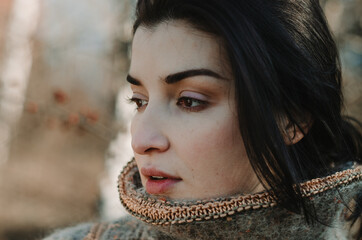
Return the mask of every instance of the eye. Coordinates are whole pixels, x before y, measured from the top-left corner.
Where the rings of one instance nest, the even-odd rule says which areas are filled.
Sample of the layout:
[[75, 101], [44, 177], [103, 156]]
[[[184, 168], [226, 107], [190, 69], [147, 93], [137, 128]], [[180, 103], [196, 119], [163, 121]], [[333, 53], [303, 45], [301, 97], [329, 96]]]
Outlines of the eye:
[[139, 110], [144, 107], [148, 104], [148, 100], [141, 99], [136, 97], [131, 97], [133, 98], [129, 98], [129, 102], [131, 103], [135, 103], [137, 107], [135, 108], [138, 110]]
[[177, 104], [180, 107], [184, 110], [193, 112], [197, 112], [202, 110], [206, 108], [208, 104], [208, 102], [201, 100], [189, 97], [182, 97], [178, 99]]

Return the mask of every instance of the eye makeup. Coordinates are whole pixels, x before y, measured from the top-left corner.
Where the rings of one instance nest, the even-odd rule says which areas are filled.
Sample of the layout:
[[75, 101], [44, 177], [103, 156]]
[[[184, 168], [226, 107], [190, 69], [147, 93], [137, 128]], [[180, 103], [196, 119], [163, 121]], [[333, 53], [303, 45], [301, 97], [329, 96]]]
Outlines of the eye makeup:
[[133, 96], [128, 98], [128, 102], [131, 104], [136, 104], [136, 110], [139, 111], [146, 107], [148, 105], [148, 101], [144, 96], [140, 94], [134, 93]]
[[[187, 78], [177, 84], [163, 85], [165, 84], [156, 85], [131, 85], [131, 87], [134, 92], [133, 96], [128, 100], [132, 103], [136, 104], [136, 111], [143, 111], [148, 106], [150, 97], [149, 94], [153, 94], [153, 98], [158, 99], [152, 101], [160, 101], [152, 103], [158, 105], [162, 105], [166, 104], [170, 106], [174, 106], [185, 112], [199, 112], [205, 110], [212, 104], [219, 102], [223, 95], [224, 91], [223, 91], [228, 85], [228, 81], [216, 81], [209, 78], [204, 78], [202, 77], [197, 79]], [[144, 92], [147, 92], [147, 96], [145, 96]]]
[[186, 111], [189, 112], [197, 112], [201, 111], [207, 107], [208, 103], [209, 102], [202, 101], [197, 99], [186, 97], [182, 97], [178, 99], [177, 104], [181, 109]]
[[178, 106], [183, 110], [187, 111], [188, 112], [198, 112], [204, 110], [209, 104], [207, 97], [203, 94], [191, 91], [184, 91], [182, 92], [181, 92], [180, 96], [177, 101], [177, 106]]

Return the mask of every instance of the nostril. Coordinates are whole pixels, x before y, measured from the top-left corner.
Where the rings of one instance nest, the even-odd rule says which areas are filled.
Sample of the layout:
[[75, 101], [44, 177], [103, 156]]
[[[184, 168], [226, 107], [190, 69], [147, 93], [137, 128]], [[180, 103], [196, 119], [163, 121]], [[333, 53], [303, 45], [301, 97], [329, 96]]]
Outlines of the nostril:
[[152, 147], [147, 149], [146, 148], [145, 153], [153, 152], [151, 151], [156, 150], [158, 149]]

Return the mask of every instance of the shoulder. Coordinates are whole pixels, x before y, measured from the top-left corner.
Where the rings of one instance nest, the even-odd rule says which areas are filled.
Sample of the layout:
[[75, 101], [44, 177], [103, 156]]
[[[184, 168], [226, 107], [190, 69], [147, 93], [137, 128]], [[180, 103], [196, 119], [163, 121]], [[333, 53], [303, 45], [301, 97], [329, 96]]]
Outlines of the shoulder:
[[106, 230], [102, 234], [102, 240], [115, 239], [122, 239], [126, 240], [131, 239], [147, 239], [151, 240], [162, 239], [169, 239], [165, 236], [154, 227], [143, 222], [131, 216], [127, 216], [113, 222], [109, 223]]
[[112, 222], [98, 223], [91, 223], [83, 224], [76, 226], [57, 231], [43, 240], [81, 240], [85, 239], [89, 240], [93, 240], [126, 239], [163, 239], [161, 235], [164, 235], [159, 232], [151, 226], [144, 223], [131, 216], [127, 216]]
[[85, 238], [90, 231], [91, 229], [93, 224], [91, 223], [86, 223], [63, 229], [55, 231], [54, 233], [43, 239], [46, 240], [81, 240]]

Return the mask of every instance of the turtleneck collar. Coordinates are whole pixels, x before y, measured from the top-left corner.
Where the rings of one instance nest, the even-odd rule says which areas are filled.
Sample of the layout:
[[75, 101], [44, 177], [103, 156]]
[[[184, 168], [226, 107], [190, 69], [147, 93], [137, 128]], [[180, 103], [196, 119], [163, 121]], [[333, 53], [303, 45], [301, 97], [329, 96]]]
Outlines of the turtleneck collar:
[[357, 190], [361, 190], [362, 168], [357, 167], [338, 172], [322, 178], [316, 178], [301, 184], [302, 195], [313, 200], [321, 224], [307, 225], [302, 215], [293, 213], [278, 206], [277, 202], [272, 193], [264, 192], [248, 195], [238, 195], [222, 198], [193, 201], [172, 201], [161, 197], [157, 198], [146, 193], [141, 183], [136, 163], [133, 159], [125, 167], [119, 177], [118, 187], [121, 201], [125, 208], [135, 217], [147, 223], [158, 226], [161, 231], [167, 232], [173, 236], [188, 239], [201, 239], [204, 232], [213, 233], [213, 237], [236, 234], [250, 239], [281, 234], [286, 237], [290, 234], [290, 239], [297, 239], [303, 236], [318, 236], [322, 233], [326, 234], [326, 225], [342, 225], [343, 219], [336, 219], [336, 215], [340, 214], [345, 205], [350, 202]]

